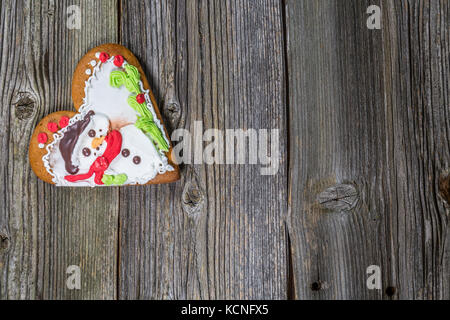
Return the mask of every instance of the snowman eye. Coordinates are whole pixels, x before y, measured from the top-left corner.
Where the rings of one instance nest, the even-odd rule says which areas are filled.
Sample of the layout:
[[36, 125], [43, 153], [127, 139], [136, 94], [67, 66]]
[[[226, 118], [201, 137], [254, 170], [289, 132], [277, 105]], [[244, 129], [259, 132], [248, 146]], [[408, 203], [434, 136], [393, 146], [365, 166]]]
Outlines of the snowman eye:
[[91, 152], [90, 149], [85, 147], [85, 148], [82, 149], [82, 151], [83, 155], [87, 157], [90, 156]]
[[130, 151], [127, 149], [123, 149], [122, 152], [122, 156], [124, 157], [128, 157], [130, 155]]
[[139, 156], [135, 156], [134, 158], [133, 156], [133, 163], [137, 165], [141, 162], [141, 158]]
[[89, 137], [95, 137], [96, 135], [96, 131], [92, 129], [88, 132]]

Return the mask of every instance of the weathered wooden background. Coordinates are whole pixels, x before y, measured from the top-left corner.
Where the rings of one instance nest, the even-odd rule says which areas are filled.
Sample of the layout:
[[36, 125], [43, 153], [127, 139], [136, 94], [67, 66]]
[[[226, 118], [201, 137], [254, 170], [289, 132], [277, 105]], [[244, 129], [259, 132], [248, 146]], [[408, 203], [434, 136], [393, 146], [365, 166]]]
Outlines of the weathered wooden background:
[[[449, 232], [450, 174], [450, 0], [331, 0], [254, 0], [78, 1], [6, 1], [0, 1], [0, 136], [2, 151], [0, 158], [0, 299], [341, 299], [450, 299], [450, 237]], [[27, 162], [27, 146], [34, 127], [41, 117], [53, 111], [72, 109], [70, 94], [71, 77], [77, 62], [89, 48], [107, 42], [121, 43], [130, 48], [142, 62], [170, 129], [193, 127], [194, 121], [202, 120], [205, 128], [280, 128], [281, 166], [277, 176], [261, 176], [257, 165], [183, 165], [182, 180], [172, 185], [140, 187], [87, 189], [55, 188], [36, 179]], [[82, 290], [68, 290], [66, 284], [68, 265], [79, 265], [82, 271]], [[368, 30], [366, 8], [373, 4], [382, 8], [382, 30]], [[382, 290], [368, 290], [366, 268], [371, 265], [381, 266]], [[66, 28], [68, 6], [79, 5], [83, 24], [79, 31]]]

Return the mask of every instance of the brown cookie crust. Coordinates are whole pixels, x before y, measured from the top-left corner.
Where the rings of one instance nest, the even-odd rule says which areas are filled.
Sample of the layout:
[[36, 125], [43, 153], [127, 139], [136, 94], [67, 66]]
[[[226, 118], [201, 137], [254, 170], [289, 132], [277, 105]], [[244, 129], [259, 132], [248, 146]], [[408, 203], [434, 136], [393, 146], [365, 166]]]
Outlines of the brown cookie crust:
[[[54, 184], [52, 181], [52, 177], [47, 171], [43, 164], [42, 157], [47, 154], [46, 146], [53, 142], [54, 138], [53, 137], [54, 133], [47, 129], [47, 123], [52, 122], [58, 123], [61, 117], [64, 116], [71, 118], [77, 114], [73, 111], [59, 111], [50, 114], [45, 117], [39, 122], [34, 131], [31, 138], [29, 146], [29, 161], [32, 169], [39, 178], [47, 183]], [[48, 138], [47, 142], [44, 148], [39, 148], [39, 143], [37, 137], [40, 132], [46, 133]]]

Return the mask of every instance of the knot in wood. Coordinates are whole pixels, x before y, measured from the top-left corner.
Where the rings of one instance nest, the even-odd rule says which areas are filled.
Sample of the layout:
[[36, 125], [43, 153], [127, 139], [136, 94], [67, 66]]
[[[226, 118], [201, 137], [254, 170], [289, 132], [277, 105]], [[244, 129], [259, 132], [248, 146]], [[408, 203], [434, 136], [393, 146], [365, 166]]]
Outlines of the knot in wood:
[[442, 175], [439, 181], [439, 192], [441, 196], [446, 203], [450, 205], [450, 173], [449, 173]]
[[164, 116], [169, 122], [170, 128], [173, 129], [177, 128], [179, 122], [181, 117], [181, 106], [178, 99], [176, 92], [175, 87], [172, 82], [167, 88], [164, 98], [163, 112]]
[[322, 207], [332, 210], [342, 211], [346, 211], [350, 210], [356, 206], [358, 199], [358, 193], [356, 189], [353, 185], [349, 184], [339, 184], [326, 189], [319, 194], [318, 201]]
[[200, 212], [203, 205], [204, 200], [204, 196], [201, 190], [196, 184], [188, 183], [185, 187], [183, 191], [182, 198], [182, 206], [185, 212], [190, 216], [195, 216]]
[[9, 248], [10, 244], [10, 240], [8, 236], [6, 234], [2, 233], [0, 233], [0, 253], [6, 252]]
[[175, 101], [170, 101], [166, 103], [165, 103], [163, 108], [163, 112], [164, 116], [169, 122], [170, 127], [173, 129], [177, 128], [179, 121], [181, 117], [181, 108], [179, 103]]
[[12, 104], [15, 108], [15, 116], [20, 120], [25, 120], [30, 118], [33, 114], [35, 107], [35, 102], [30, 93], [24, 92], [18, 92], [15, 96], [12, 102]]

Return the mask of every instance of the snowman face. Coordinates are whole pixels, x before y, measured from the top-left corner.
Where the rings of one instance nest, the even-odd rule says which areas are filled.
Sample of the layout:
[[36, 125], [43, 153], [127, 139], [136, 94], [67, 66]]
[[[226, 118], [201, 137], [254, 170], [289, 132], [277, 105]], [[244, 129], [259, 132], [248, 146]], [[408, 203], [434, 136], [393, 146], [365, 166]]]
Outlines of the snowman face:
[[101, 114], [96, 114], [91, 117], [90, 122], [80, 135], [73, 151], [72, 158], [72, 162], [79, 167], [80, 172], [88, 171], [90, 167], [97, 157], [101, 156], [105, 152], [107, 143], [104, 140], [108, 133], [110, 125], [110, 123], [107, 117]]
[[163, 165], [163, 163], [159, 154], [151, 140], [139, 129], [132, 125], [128, 125], [121, 128], [120, 132], [122, 136], [122, 148], [120, 154], [110, 163], [109, 171], [114, 172], [115, 174], [126, 173], [129, 182], [134, 182], [147, 181], [155, 176]]

